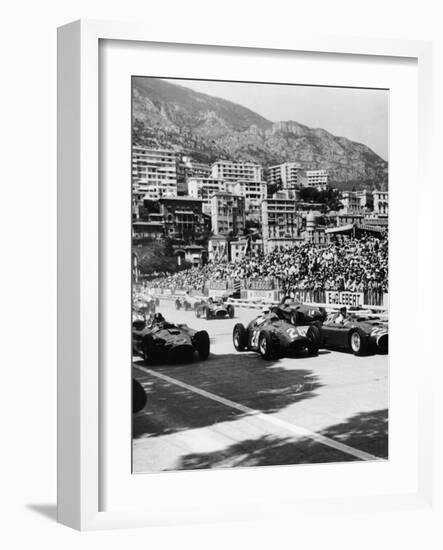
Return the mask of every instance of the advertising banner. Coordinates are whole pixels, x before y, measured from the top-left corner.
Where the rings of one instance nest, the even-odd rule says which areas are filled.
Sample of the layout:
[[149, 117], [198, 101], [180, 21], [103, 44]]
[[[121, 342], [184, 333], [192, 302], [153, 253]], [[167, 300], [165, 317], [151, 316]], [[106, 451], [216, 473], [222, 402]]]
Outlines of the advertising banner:
[[249, 290], [275, 290], [275, 282], [273, 278], [255, 278], [253, 279], [249, 279], [245, 281], [246, 288]]
[[362, 307], [364, 304], [364, 292], [334, 291], [325, 291], [325, 303], [328, 305], [340, 306], [353, 307]]
[[226, 290], [227, 288], [227, 284], [226, 280], [221, 279], [219, 280], [215, 279], [217, 280], [209, 280], [208, 283], [208, 288], [211, 292], [214, 290]]
[[247, 290], [247, 299], [252, 301], [256, 301], [258, 300], [266, 302], [271, 302], [280, 300], [280, 292], [273, 290]]

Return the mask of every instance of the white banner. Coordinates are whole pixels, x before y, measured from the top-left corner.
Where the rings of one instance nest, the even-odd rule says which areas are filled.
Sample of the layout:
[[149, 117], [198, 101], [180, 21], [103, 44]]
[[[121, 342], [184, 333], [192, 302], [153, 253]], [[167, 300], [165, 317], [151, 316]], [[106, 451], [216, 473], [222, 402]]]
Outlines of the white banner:
[[326, 303], [328, 305], [335, 305], [351, 307], [362, 307], [364, 303], [364, 292], [354, 292], [344, 291], [340, 292], [336, 291], [325, 291]]
[[271, 290], [247, 290], [247, 299], [250, 300], [274, 301], [279, 301], [279, 291]]

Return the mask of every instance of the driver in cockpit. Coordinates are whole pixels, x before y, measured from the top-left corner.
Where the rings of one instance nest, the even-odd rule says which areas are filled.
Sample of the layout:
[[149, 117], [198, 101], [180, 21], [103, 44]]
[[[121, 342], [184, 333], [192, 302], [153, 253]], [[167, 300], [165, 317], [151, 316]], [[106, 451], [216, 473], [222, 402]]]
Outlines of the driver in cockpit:
[[336, 324], [342, 324], [347, 320], [349, 315], [348, 316], [347, 308], [345, 307], [341, 307], [337, 313], [332, 314], [331, 321]]

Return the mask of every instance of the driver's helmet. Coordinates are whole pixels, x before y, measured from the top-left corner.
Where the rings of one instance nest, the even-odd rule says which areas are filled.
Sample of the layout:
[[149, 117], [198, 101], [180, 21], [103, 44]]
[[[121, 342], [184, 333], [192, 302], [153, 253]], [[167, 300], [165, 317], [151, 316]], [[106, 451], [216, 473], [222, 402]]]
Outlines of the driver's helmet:
[[262, 309], [262, 314], [265, 315], [270, 313], [270, 310], [269, 306], [264, 306]]
[[161, 313], [155, 313], [153, 317], [153, 323], [155, 324], [165, 322], [165, 319]]
[[288, 306], [293, 302], [292, 298], [288, 295], [287, 295], [283, 297], [280, 303], [281, 306]]

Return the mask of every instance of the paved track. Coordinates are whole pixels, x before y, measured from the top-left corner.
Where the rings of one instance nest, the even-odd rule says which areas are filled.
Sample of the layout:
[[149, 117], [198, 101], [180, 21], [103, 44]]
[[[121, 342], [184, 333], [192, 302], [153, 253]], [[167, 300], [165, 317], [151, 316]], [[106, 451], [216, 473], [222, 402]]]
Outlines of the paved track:
[[183, 365], [165, 365], [147, 368], [141, 360], [134, 360], [133, 374], [147, 390], [148, 402], [144, 410], [133, 417], [133, 455], [135, 472], [146, 472], [204, 468], [366, 460], [387, 458], [388, 402], [388, 356], [355, 357], [351, 354], [322, 350], [318, 357], [264, 361], [255, 353], [237, 353], [232, 344], [232, 327], [237, 322], [247, 323], [257, 313], [252, 310], [238, 309], [234, 319], [212, 320], [197, 319], [193, 312], [176, 312], [171, 302], [162, 301], [158, 309], [171, 322], [184, 322], [196, 329], [207, 329], [211, 337], [211, 355], [208, 361]]

